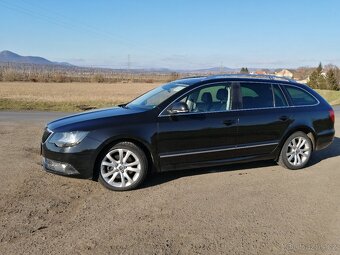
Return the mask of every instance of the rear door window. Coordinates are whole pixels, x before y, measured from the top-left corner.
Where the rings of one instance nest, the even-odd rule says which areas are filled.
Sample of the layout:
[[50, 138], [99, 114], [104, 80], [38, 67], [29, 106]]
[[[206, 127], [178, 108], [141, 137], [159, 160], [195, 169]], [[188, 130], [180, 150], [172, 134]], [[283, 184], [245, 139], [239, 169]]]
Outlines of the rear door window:
[[291, 99], [293, 105], [295, 106], [308, 105], [312, 105], [317, 104], [317, 100], [314, 97], [304, 90], [297, 87], [289, 86], [287, 86], [285, 87]]
[[273, 97], [272, 86], [271, 84], [261, 83], [242, 83], [240, 84], [241, 88], [241, 94], [243, 106], [243, 109], [247, 109], [266, 108], [274, 107], [274, 102]]

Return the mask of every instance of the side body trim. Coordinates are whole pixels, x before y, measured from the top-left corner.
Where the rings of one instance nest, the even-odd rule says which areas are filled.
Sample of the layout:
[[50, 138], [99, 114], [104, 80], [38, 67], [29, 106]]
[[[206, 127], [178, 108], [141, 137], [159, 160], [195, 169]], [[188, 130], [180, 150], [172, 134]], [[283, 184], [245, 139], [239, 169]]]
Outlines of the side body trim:
[[255, 145], [236, 147], [231, 147], [218, 149], [204, 150], [188, 152], [178, 153], [170, 154], [160, 155], [160, 158], [165, 158], [182, 156], [200, 154], [209, 153], [225, 151], [234, 150], [244, 149], [258, 147], [268, 146], [272, 145], [276, 145], [279, 143], [277, 142], [271, 142], [273, 143], [268, 143]]

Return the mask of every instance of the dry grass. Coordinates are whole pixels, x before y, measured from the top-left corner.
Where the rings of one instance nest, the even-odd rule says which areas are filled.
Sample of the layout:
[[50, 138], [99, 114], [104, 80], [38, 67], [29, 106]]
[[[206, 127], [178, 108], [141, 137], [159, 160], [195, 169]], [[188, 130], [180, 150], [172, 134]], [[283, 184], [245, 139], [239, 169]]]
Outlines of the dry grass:
[[0, 109], [23, 109], [30, 110], [34, 109], [39, 110], [55, 110], [70, 111], [81, 110], [89, 108], [95, 108], [115, 105], [129, 101], [141, 94], [160, 85], [159, 83], [115, 83], [111, 84], [99, 83], [47, 83], [13, 82], [0, 82]]
[[160, 84], [138, 83], [118, 83], [114, 84], [96, 83], [44, 83], [2, 82], [0, 85], [0, 94], [1, 98], [14, 99], [40, 101], [62, 102], [63, 101], [85, 101], [89, 100], [94, 101], [128, 101], [145, 92], [158, 86]]
[[[160, 85], [160, 83], [45, 83], [23, 82], [0, 82], [0, 109], [25, 110], [41, 110], [64, 111], [78, 111], [95, 108], [106, 107], [128, 102], [143, 93]], [[319, 90], [317, 91], [333, 105], [340, 104], [340, 91]]]

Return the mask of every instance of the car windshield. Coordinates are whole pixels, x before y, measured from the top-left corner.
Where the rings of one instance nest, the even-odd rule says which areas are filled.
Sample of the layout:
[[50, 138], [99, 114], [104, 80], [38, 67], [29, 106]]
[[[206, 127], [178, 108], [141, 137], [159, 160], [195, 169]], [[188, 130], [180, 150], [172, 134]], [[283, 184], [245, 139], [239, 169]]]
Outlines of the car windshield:
[[126, 107], [137, 107], [142, 108], [151, 109], [156, 107], [170, 97], [189, 85], [175, 82], [172, 82], [156, 88], [146, 93], [127, 104]]

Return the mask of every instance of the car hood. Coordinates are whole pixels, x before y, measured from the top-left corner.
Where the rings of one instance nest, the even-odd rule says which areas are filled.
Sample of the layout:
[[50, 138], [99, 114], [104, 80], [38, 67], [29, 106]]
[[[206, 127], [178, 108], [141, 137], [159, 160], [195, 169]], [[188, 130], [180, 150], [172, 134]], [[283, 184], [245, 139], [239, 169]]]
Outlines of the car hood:
[[94, 110], [72, 115], [66, 116], [62, 118], [57, 119], [47, 124], [48, 129], [55, 132], [80, 131], [87, 131], [95, 128], [99, 126], [104, 126], [110, 123], [114, 119], [121, 117], [123, 118], [129, 115], [136, 114], [146, 111], [142, 109], [135, 109], [120, 107], [112, 107], [114, 108], [109, 108]]

